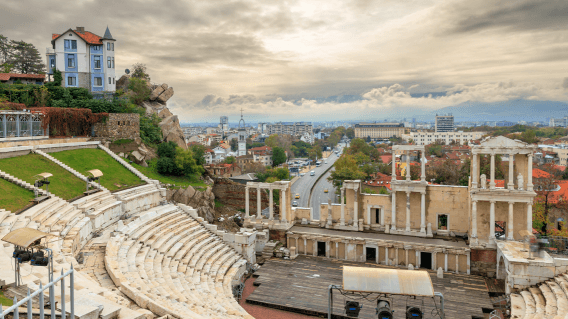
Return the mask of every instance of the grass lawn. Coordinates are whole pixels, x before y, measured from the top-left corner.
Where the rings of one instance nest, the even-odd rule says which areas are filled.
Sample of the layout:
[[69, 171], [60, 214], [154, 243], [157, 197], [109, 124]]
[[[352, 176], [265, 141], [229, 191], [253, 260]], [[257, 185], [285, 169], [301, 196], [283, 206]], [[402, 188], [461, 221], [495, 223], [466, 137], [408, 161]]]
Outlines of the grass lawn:
[[98, 169], [104, 174], [101, 178], [101, 185], [112, 191], [146, 183], [139, 178], [101, 149], [78, 149], [51, 153], [49, 154], [87, 177], [87, 171], [94, 169]]
[[[53, 174], [50, 179], [49, 192], [66, 200], [82, 195], [85, 190], [85, 182], [74, 176], [63, 168], [44, 157], [37, 154], [29, 154], [27, 155], [10, 158], [0, 159], [0, 169], [31, 184], [35, 182], [36, 178], [34, 176], [41, 173], [46, 172]], [[41, 188], [45, 189], [46, 185]]]
[[[137, 169], [146, 176], [151, 179], [159, 180], [161, 183], [174, 185], [175, 183], [176, 188], [183, 187], [185, 188], [190, 185], [196, 189], [201, 190], [205, 190], [209, 186], [201, 180], [200, 181], [199, 176], [185, 177], [187, 176], [168, 176], [160, 174], [151, 167], [156, 165], [150, 164], [150, 167], [143, 167], [134, 163], [130, 164]], [[156, 161], [155, 159], [152, 161]]]
[[0, 178], [0, 194], [2, 194], [0, 197], [0, 208], [13, 212], [15, 212], [20, 209], [26, 206], [34, 197], [34, 193], [17, 185]]
[[4, 306], [12, 306], [13, 304], [13, 300], [10, 299], [5, 297], [3, 291], [0, 291], [0, 304]]

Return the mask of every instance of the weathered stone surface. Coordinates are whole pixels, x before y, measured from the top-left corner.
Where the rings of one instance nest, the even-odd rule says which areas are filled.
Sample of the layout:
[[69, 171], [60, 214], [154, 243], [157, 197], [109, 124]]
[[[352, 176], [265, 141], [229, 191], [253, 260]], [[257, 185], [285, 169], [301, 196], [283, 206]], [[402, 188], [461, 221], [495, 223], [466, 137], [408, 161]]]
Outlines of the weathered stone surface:
[[[226, 178], [214, 178], [214, 183], [212, 191], [219, 202], [225, 205], [238, 209], [245, 209], [245, 191], [246, 185], [238, 183]], [[256, 214], [257, 198], [256, 189], [249, 189], [249, 206], [251, 214]], [[269, 204], [269, 197], [267, 192], [261, 191], [261, 206], [264, 210]], [[278, 214], [278, 205], [274, 205], [274, 213]]]
[[108, 137], [114, 139], [134, 139], [140, 137], [140, 118], [139, 114], [131, 113], [110, 113], [108, 119], [104, 122], [95, 123], [94, 126], [95, 137]]
[[443, 271], [442, 267], [439, 267], [437, 270], [437, 278], [443, 278]]
[[144, 156], [137, 151], [134, 151], [131, 153], [134, 158], [136, 163], [139, 164], [144, 161]]
[[125, 74], [123, 75], [122, 75], [120, 79], [116, 81], [116, 90], [123, 89], [121, 90], [125, 90], [128, 88], [130, 76], [131, 75]]
[[[162, 94], [167, 88], [167, 84], [163, 84], [162, 85], [162, 86], [158, 86], [157, 88], [153, 90], [149, 98], [152, 101], [156, 100], [160, 94]], [[165, 85], [165, 88], [164, 86]]]
[[173, 95], [174, 93], [174, 91], [172, 87], [170, 87], [162, 93], [157, 97], [157, 100], [163, 103], [167, 102]]
[[173, 115], [173, 113], [171, 113], [167, 107], [164, 107], [163, 109], [158, 112], [158, 116], [162, 119], [164, 119], [168, 117]]
[[190, 206], [196, 209], [199, 216], [211, 223], [214, 221], [215, 196], [209, 187], [203, 192], [195, 190], [193, 187], [189, 186], [185, 189], [181, 188], [176, 190], [168, 190], [167, 195], [167, 199]]
[[170, 141], [174, 142], [184, 149], [187, 149], [187, 145], [185, 141], [184, 135], [179, 124], [179, 120], [175, 114], [164, 119], [159, 125], [162, 131], [163, 136], [165, 141], [169, 142]]

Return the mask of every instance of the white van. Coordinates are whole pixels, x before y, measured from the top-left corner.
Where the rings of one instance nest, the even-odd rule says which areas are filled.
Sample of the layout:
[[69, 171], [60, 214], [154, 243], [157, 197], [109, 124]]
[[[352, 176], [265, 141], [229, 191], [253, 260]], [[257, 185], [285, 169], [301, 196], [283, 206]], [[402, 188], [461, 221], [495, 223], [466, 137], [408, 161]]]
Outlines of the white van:
[[310, 176], [314, 176], [315, 175], [315, 171], [311, 170], [313, 171], [310, 171]]

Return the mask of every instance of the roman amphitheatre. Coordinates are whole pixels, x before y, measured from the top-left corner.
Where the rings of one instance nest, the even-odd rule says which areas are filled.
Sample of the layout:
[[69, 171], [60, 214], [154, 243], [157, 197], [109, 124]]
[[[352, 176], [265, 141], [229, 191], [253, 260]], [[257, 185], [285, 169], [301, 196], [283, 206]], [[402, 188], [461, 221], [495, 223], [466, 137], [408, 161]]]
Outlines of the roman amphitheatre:
[[[535, 195], [532, 177], [532, 145], [498, 136], [473, 147], [472, 175], [468, 187], [431, 185], [422, 177], [418, 180], [392, 175], [393, 193], [386, 195], [362, 193], [361, 180], [346, 181], [341, 189], [341, 204], [322, 203], [318, 220], [310, 208], [292, 207], [290, 182], [246, 183], [244, 225], [237, 233], [223, 230], [199, 217], [198, 208], [167, 200], [167, 191], [158, 181], [150, 179], [99, 141], [73, 141], [54, 144], [40, 143], [0, 148], [0, 183], [5, 191], [0, 202], [0, 239], [19, 230], [42, 232], [41, 245], [52, 250], [55, 276], [74, 268], [74, 315], [80, 318], [255, 318], [270, 318], [257, 309], [274, 309], [279, 317], [304, 316], [328, 317], [328, 285], [349, 286], [344, 279], [346, 266], [413, 272], [430, 279], [432, 290], [444, 296], [445, 318], [489, 318], [494, 315], [515, 318], [568, 318], [568, 259], [542, 251], [532, 254], [527, 244], [532, 234], [532, 202]], [[18, 278], [14, 264], [14, 242], [3, 240], [0, 252], [0, 284], [20, 300], [28, 289], [34, 291], [49, 282], [48, 269], [21, 262]], [[513, 157], [505, 187], [497, 187], [494, 176], [479, 175], [479, 157], [505, 153]], [[410, 302], [418, 303], [426, 318], [440, 318], [439, 301], [431, 298], [424, 301], [392, 292], [389, 296], [396, 318], [402, 318]], [[66, 290], [54, 289], [56, 317], [70, 310], [69, 281], [65, 281]], [[344, 304], [356, 295], [343, 292], [333, 296], [333, 317], [348, 317]], [[361, 299], [360, 318], [376, 318], [377, 299]], [[276, 214], [272, 202], [261, 201], [261, 192], [279, 192], [281, 200]], [[15, 200], [32, 201], [23, 209], [11, 211], [9, 206]], [[394, 146], [393, 151], [410, 152], [421, 146]], [[76, 167], [68, 161], [71, 155], [83, 159], [81, 168]], [[448, 225], [443, 230], [437, 227], [441, 215]], [[489, 226], [501, 221], [504, 233]], [[50, 181], [39, 188], [36, 180]], [[243, 286], [252, 289], [243, 295]]]

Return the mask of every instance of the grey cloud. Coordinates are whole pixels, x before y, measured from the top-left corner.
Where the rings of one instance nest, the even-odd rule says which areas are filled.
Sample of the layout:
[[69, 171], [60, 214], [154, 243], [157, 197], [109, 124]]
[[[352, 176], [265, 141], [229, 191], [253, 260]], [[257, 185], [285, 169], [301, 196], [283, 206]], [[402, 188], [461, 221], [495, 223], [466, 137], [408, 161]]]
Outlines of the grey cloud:
[[565, 77], [563, 81], [563, 84], [562, 85], [564, 89], [568, 89], [568, 77]]
[[503, 29], [509, 31], [521, 31], [566, 30], [568, 23], [568, 2], [564, 0], [552, 0], [548, 1], [536, 0], [510, 1], [506, 0], [489, 0], [482, 3], [479, 1], [469, 1], [451, 5], [446, 10], [442, 17], [450, 19], [449, 33], [468, 33], [479, 32], [490, 29]]

